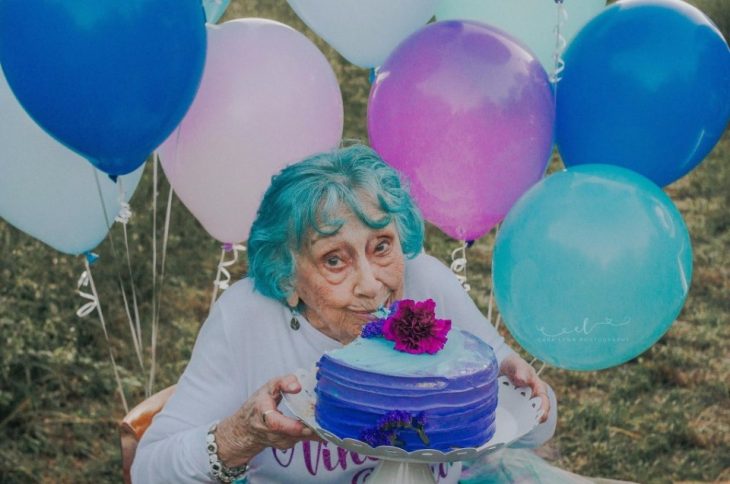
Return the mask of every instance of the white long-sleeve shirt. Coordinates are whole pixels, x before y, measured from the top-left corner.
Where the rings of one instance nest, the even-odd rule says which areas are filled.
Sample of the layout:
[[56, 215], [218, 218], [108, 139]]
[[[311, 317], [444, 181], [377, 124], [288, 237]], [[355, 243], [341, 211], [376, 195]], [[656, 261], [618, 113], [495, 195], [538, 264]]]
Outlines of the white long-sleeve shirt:
[[[301, 327], [293, 329], [291, 325], [292, 312], [284, 305], [255, 291], [252, 280], [246, 278], [233, 285], [222, 295], [200, 331], [189, 364], [179, 381], [174, 394], [154, 420], [139, 444], [132, 469], [134, 484], [159, 483], [214, 482], [208, 471], [208, 457], [206, 449], [206, 434], [212, 423], [230, 416], [259, 388], [272, 378], [291, 373], [298, 368], [311, 369], [325, 351], [341, 348], [342, 344], [317, 330], [301, 315], [296, 315]], [[378, 462], [330, 444], [305, 441], [286, 451], [267, 448], [251, 460], [246, 480], [252, 484], [285, 482], [310, 483], [360, 483], [372, 472]], [[404, 297], [417, 300], [435, 299], [437, 317], [449, 319], [457, 326], [478, 336], [492, 346], [499, 362], [513, 353], [496, 330], [484, 317], [448, 268], [435, 258], [422, 254], [406, 262]], [[550, 389], [551, 409], [549, 419], [518, 442], [518, 446], [537, 447], [553, 435], [557, 419], [555, 396]], [[461, 469], [460, 462], [434, 468], [440, 483], [457, 482]]]

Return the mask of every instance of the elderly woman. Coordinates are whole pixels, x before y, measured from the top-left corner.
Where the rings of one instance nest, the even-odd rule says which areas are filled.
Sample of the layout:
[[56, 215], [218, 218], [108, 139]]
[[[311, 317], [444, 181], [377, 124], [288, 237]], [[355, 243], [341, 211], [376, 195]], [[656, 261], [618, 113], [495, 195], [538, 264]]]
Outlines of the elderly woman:
[[[436, 300], [438, 314], [480, 337], [494, 348], [502, 372], [519, 386], [530, 386], [548, 411], [539, 425], [518, 444], [535, 447], [552, 436], [556, 421], [556, 404], [551, 390], [525, 361], [512, 351], [476, 307], [447, 267], [422, 252], [424, 229], [422, 218], [396, 172], [382, 161], [374, 151], [361, 145], [311, 157], [285, 169], [271, 180], [248, 238], [249, 276], [225, 291], [200, 331], [190, 362], [169, 402], [156, 418], [140, 443], [132, 471], [133, 480], [139, 483], [232, 481], [245, 475], [248, 482], [362, 482], [376, 465], [374, 461], [318, 440], [312, 431], [279, 407], [282, 393], [298, 393], [302, 387], [291, 373], [298, 368], [311, 368], [323, 353], [354, 341], [373, 310], [403, 298]], [[461, 473], [461, 463], [436, 468], [443, 482], [457, 482]]]

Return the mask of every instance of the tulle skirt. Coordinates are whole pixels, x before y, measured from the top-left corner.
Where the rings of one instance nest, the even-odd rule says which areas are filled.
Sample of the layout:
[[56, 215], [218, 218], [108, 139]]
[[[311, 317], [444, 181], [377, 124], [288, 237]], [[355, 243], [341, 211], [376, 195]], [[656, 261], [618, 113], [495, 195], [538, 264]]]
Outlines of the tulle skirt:
[[553, 466], [529, 449], [516, 449], [506, 448], [495, 453], [489, 454], [475, 461], [465, 462], [459, 483], [464, 484], [585, 484], [615, 484], [629, 482], [598, 478], [584, 477]]

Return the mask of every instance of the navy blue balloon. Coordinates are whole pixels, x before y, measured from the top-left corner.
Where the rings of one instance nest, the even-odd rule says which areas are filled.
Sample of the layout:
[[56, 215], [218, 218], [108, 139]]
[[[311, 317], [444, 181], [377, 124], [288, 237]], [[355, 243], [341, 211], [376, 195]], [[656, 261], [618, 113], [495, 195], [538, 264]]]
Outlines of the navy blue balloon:
[[662, 187], [680, 178], [700, 163], [721, 137], [730, 117], [730, 51], [720, 32], [704, 14], [694, 7], [678, 0], [627, 0], [612, 5], [586, 25], [574, 39], [564, 55], [565, 69], [557, 88], [556, 136], [560, 152], [567, 166], [598, 163], [619, 165], [637, 171]]
[[205, 15], [200, 0], [1, 0], [0, 5], [0, 63], [13, 92], [30, 116], [51, 135], [89, 160], [102, 171], [114, 176], [129, 173], [142, 164], [146, 158], [179, 124], [194, 98], [202, 75], [206, 49]]

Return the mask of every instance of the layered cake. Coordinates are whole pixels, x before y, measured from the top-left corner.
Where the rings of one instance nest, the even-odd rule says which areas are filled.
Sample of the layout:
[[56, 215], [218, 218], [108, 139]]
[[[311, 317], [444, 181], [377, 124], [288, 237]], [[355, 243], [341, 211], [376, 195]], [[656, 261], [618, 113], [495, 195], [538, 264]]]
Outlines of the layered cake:
[[451, 327], [451, 321], [435, 319], [433, 301], [416, 302], [405, 300], [394, 304], [386, 316], [366, 326], [361, 337], [342, 348], [326, 353], [318, 363], [315, 415], [319, 425], [341, 438], [351, 438], [361, 440], [373, 446], [392, 445], [408, 450], [435, 449], [446, 452], [458, 448], [477, 447], [488, 441], [494, 433], [498, 390], [497, 383], [498, 365], [491, 347], [470, 333]]

